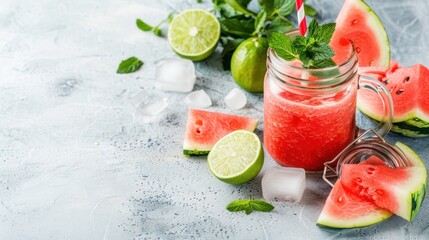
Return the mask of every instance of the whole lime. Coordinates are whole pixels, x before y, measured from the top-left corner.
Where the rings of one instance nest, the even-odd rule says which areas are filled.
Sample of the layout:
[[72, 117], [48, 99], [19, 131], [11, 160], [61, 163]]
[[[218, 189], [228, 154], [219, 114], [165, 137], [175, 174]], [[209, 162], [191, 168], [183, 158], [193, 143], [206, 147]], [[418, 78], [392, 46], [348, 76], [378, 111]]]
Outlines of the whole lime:
[[267, 38], [253, 37], [242, 42], [237, 48], [234, 52], [231, 59], [231, 70], [233, 78], [238, 85], [247, 91], [252, 92], [263, 92], [265, 74], [267, 69], [266, 66], [268, 43]]

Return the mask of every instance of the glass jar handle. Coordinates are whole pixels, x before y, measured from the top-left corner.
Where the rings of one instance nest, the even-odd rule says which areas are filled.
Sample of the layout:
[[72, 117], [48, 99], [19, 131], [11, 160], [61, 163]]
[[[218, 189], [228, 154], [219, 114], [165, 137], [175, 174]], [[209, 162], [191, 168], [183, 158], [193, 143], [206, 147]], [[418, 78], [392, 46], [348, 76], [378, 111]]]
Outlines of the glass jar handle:
[[[393, 102], [391, 96], [389, 92], [383, 84], [377, 80], [369, 77], [360, 75], [359, 78], [359, 89], [368, 89], [374, 92], [379, 96], [381, 101], [384, 108], [383, 116], [381, 119], [377, 119], [379, 122], [378, 126], [374, 129], [379, 135], [384, 137], [390, 130], [392, 126], [393, 116]], [[359, 129], [359, 135], [366, 130]]]

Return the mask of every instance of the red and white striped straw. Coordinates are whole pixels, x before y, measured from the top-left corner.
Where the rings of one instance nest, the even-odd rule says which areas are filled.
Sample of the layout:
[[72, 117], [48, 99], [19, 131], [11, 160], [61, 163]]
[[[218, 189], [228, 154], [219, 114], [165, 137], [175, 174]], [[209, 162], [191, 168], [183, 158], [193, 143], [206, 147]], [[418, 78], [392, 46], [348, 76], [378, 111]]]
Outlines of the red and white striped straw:
[[307, 27], [305, 15], [304, 6], [304, 0], [296, 0], [296, 5], [298, 20], [299, 26], [299, 30], [301, 35], [304, 36], [307, 34]]

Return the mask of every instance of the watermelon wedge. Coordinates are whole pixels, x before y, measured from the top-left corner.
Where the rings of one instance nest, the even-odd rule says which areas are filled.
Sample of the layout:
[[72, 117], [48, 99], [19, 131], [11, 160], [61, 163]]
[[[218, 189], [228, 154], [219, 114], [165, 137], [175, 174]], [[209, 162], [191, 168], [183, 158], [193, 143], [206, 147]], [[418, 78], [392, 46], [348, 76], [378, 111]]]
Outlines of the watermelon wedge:
[[245, 130], [253, 132], [256, 128], [258, 123], [257, 119], [250, 118], [241, 116], [231, 115], [220, 113], [194, 109], [189, 109], [186, 130], [183, 148], [183, 155], [196, 156], [207, 155], [217, 141], [226, 135], [236, 130]]
[[338, 64], [345, 62], [350, 55], [350, 41], [354, 44], [356, 52], [358, 56], [359, 66], [381, 66], [388, 67], [390, 59], [390, 46], [387, 34], [381, 21], [372, 9], [362, 0], [345, 0], [341, 10], [336, 20], [336, 28], [330, 43], [335, 53], [333, 60]]
[[[335, 184], [328, 197], [320, 215], [317, 221], [318, 226], [332, 228], [355, 228], [369, 226], [380, 222], [391, 217], [393, 214], [390, 212], [377, 206], [373, 203], [355, 195], [350, 192], [345, 190], [340, 181], [337, 181]], [[376, 165], [386, 165], [380, 158], [373, 156], [357, 165], [367, 165], [371, 164]]]
[[317, 222], [318, 226], [334, 228], [351, 228], [368, 226], [377, 223], [390, 217], [393, 212], [410, 221], [414, 218], [420, 208], [422, 203], [425, 198], [427, 190], [427, 170], [421, 158], [410, 148], [401, 142], [398, 142], [394, 145], [401, 150], [410, 162], [411, 166], [406, 168], [397, 168], [395, 169], [387, 167], [382, 160], [375, 156], [372, 156], [366, 160], [358, 164], [350, 164], [342, 166], [342, 172], [341, 179], [337, 181], [328, 198]]
[[362, 198], [374, 203], [378, 207], [386, 209], [407, 220], [410, 221], [414, 218], [420, 207], [426, 193], [427, 181], [427, 173], [425, 168], [419, 167], [393, 168], [383, 165], [372, 165], [346, 164], [342, 166], [342, 176], [347, 176], [341, 179], [341, 183], [345, 189]]
[[[391, 94], [394, 106], [393, 123], [391, 131], [400, 134], [411, 137], [422, 137], [429, 136], [429, 98], [426, 96], [429, 91], [429, 69], [422, 65], [416, 64], [409, 68], [400, 67], [398, 64], [394, 64], [384, 72], [374, 72], [372, 68], [366, 68], [360, 69], [363, 75], [372, 76], [377, 75], [379, 79], [383, 82]], [[384, 108], [379, 100], [377, 94], [367, 89], [360, 89], [358, 95], [357, 107], [366, 115], [377, 121], [381, 121]]]
[[355, 228], [369, 226], [387, 219], [393, 215], [392, 213], [375, 205], [375, 204], [364, 199], [356, 196], [345, 190], [340, 181], [337, 181], [327, 199], [323, 209], [317, 221], [317, 225], [322, 227], [337, 228]]

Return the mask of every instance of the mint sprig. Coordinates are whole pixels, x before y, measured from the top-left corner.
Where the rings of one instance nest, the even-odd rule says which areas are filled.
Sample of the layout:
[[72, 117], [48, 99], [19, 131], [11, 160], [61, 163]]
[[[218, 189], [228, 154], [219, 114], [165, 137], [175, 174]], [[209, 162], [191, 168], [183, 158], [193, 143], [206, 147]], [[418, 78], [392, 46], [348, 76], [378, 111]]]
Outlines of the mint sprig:
[[332, 58], [335, 54], [333, 50], [329, 45], [329, 43], [335, 29], [335, 23], [331, 23], [319, 25], [314, 18], [309, 24], [307, 36], [297, 36], [292, 40], [290, 37], [283, 34], [274, 32], [268, 35], [269, 46], [276, 52], [278, 56], [288, 61], [299, 60], [302, 62], [302, 67], [307, 68], [324, 68], [334, 66], [336, 65]]
[[251, 198], [247, 200], [243, 199], [235, 200], [228, 204], [227, 209], [227, 210], [232, 212], [243, 211], [248, 215], [254, 211], [267, 212], [271, 212], [274, 208], [274, 206], [269, 203], [268, 203], [263, 200], [256, 200], [251, 197]]
[[171, 22], [174, 16], [174, 13], [170, 13], [167, 17], [167, 18], [161, 21], [158, 25], [154, 26], [152, 26], [140, 19], [136, 19], [136, 26], [141, 30], [146, 32], [147, 31], [151, 31], [157, 36], [162, 37], [163, 35], [163, 34], [160, 28], [163, 24], [167, 22]]

